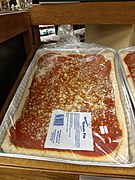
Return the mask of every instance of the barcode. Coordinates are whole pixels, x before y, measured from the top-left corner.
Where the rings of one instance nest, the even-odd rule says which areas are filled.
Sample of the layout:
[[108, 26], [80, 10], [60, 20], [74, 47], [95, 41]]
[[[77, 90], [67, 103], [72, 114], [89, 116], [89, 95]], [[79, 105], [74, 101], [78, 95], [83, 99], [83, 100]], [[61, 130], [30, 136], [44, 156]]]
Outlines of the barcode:
[[54, 121], [53, 125], [56, 126], [63, 126], [64, 124], [64, 114], [57, 114], [59, 115], [55, 115]]

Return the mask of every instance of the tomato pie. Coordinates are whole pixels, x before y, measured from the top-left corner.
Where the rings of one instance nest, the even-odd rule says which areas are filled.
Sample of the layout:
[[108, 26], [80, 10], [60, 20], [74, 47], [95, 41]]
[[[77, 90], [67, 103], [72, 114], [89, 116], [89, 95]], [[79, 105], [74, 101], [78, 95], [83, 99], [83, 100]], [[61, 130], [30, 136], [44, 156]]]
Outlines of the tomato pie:
[[[15, 114], [14, 118], [15, 124], [10, 126], [10, 127], [2, 145], [3, 151], [6, 152], [31, 155], [41, 156], [80, 161], [89, 161], [112, 162], [124, 163], [129, 158], [128, 147], [128, 136], [124, 110], [121, 102], [119, 90], [115, 73], [114, 60], [114, 54], [110, 52], [109, 53], [95, 54], [97, 53], [89, 54], [80, 54], [56, 52], [48, 52], [41, 56], [37, 62], [28, 82], [21, 102]], [[49, 124], [51, 119], [52, 112], [58, 109], [67, 112], [91, 112], [91, 125], [94, 150], [83, 150], [48, 148], [44, 147], [47, 137]]]
[[121, 61], [124, 68], [124, 71], [126, 72], [124, 72], [126, 76], [126, 78], [128, 82], [130, 89], [133, 94], [133, 95], [135, 99], [135, 51], [131, 51], [133, 52], [125, 52], [121, 53], [121, 60], [123, 61]]

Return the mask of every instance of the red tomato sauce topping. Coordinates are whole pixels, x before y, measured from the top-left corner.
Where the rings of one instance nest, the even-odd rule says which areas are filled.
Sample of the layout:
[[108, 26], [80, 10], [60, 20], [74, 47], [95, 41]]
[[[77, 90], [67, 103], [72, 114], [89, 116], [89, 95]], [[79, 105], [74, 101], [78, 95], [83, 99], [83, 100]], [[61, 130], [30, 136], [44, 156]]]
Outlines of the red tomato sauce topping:
[[[46, 138], [52, 111], [58, 109], [68, 112], [91, 112], [92, 118], [92, 128], [94, 147], [94, 151], [86, 151], [58, 150], [56, 151], [71, 151], [78, 154], [89, 156], [102, 156], [110, 153], [116, 149], [122, 139], [122, 132], [116, 115], [115, 102], [114, 92], [112, 83], [110, 77], [111, 65], [110, 61], [105, 59], [102, 55], [82, 55], [72, 54], [66, 55], [54, 53], [48, 53], [40, 58], [38, 62], [38, 67], [34, 75], [31, 85], [29, 89], [29, 94], [24, 104], [20, 118], [16, 121], [15, 128], [11, 126], [10, 132], [11, 136], [10, 137], [11, 141], [15, 146], [32, 149], [45, 150], [44, 146]], [[101, 128], [105, 128], [107, 132], [103, 133], [101, 130]], [[53, 151], [53, 148], [48, 150]]]
[[127, 66], [131, 76], [132, 76], [132, 77], [135, 84], [135, 52], [130, 52], [132, 53], [127, 54], [125, 58], [124, 57], [124, 61]]

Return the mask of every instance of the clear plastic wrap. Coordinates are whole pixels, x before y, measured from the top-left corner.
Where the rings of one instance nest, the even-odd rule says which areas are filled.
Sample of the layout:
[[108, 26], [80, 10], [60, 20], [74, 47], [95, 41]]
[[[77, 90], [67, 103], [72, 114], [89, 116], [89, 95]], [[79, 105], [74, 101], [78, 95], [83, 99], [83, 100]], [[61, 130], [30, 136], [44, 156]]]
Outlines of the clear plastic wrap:
[[131, 98], [132, 102], [134, 106], [135, 109], [135, 46], [134, 46], [132, 47], [131, 47], [119, 50], [118, 53], [119, 55], [120, 65], [125, 84]]
[[118, 64], [117, 60], [116, 53], [113, 49], [92, 44], [80, 43], [71, 44], [63, 43], [59, 43], [46, 46], [42, 46], [36, 53], [17, 91], [10, 105], [1, 125], [0, 130], [1, 135], [0, 140], [2, 152], [0, 154], [2, 156], [10, 156], [28, 158], [52, 161], [86, 165], [119, 166], [133, 166], [134, 160], [133, 150], [134, 148], [134, 138], [133, 115], [130, 108], [127, 95], [122, 89], [122, 85], [118, 86], [123, 79], [118, 79], [119, 69], [117, 68]]

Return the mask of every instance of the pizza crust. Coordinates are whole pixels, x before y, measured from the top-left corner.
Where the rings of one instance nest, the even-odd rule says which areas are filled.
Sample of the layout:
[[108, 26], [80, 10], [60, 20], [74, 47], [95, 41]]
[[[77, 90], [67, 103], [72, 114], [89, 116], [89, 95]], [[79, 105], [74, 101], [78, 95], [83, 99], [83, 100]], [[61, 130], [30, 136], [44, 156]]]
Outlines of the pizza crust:
[[[105, 156], [93, 157], [84, 156], [76, 153], [76, 154], [71, 150], [60, 151], [54, 150], [53, 151], [45, 150], [29, 149], [18, 147], [11, 143], [8, 131], [3, 142], [2, 147], [3, 151], [9, 153], [21, 154], [39, 156], [49, 157], [54, 158], [70, 160], [77, 161], [82, 161], [101, 162], [109, 162], [120, 163], [124, 163], [128, 162], [129, 158], [128, 140], [127, 125], [126, 127], [125, 113], [123, 109], [121, 101], [115, 73], [114, 61], [114, 57], [113, 53], [105, 53], [107, 54], [102, 53], [102, 55], [106, 58], [111, 61], [111, 67], [112, 65], [111, 73], [110, 77], [113, 83], [114, 92], [115, 94], [116, 112], [120, 125], [120, 130], [121, 128], [123, 133], [122, 136], [123, 138], [118, 147], [110, 154], [106, 154]], [[21, 114], [22, 109], [27, 96], [29, 92], [29, 88], [31, 84], [33, 76], [37, 67], [35, 65], [35, 67], [32, 72], [32, 73], [28, 82], [22, 99], [19, 107], [15, 115], [15, 119], [18, 119]], [[42, 55], [43, 54], [39, 55], [42, 56]], [[11, 126], [10, 124], [9, 128]]]

